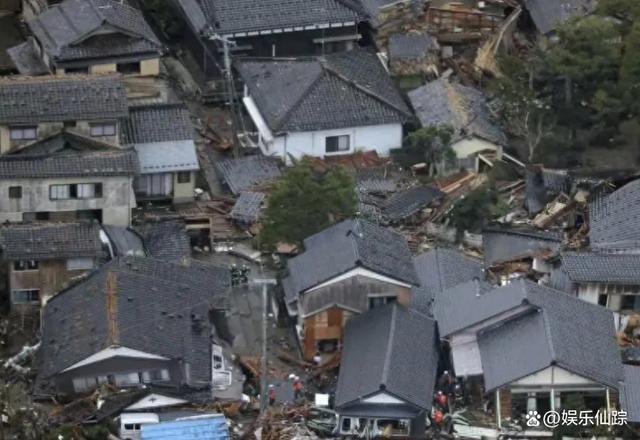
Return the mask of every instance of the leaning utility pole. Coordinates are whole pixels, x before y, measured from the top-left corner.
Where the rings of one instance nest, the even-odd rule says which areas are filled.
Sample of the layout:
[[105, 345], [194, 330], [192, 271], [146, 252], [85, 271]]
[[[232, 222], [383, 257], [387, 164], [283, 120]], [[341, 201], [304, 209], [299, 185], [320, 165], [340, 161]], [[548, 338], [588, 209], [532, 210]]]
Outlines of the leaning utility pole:
[[267, 407], [268, 377], [267, 354], [268, 353], [267, 346], [268, 307], [268, 285], [277, 285], [277, 280], [273, 279], [254, 279], [252, 283], [262, 286], [262, 346], [261, 367], [260, 380], [261, 378], [260, 397], [260, 414], [263, 415]]

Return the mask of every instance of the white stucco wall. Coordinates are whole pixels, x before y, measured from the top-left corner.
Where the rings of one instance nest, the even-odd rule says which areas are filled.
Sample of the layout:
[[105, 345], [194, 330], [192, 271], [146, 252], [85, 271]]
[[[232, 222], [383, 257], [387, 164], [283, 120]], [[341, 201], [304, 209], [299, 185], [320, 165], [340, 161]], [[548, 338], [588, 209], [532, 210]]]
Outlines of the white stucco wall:
[[[388, 156], [390, 149], [401, 147], [403, 134], [401, 123], [389, 124], [346, 128], [329, 130], [322, 130], [310, 132], [291, 132], [284, 135], [276, 136], [272, 142], [261, 145], [264, 154], [284, 158], [289, 155], [299, 159], [304, 155], [320, 157], [343, 154], [350, 154], [356, 151], [366, 151], [375, 150], [380, 156]], [[328, 136], [350, 135], [349, 151], [327, 154], [325, 150], [325, 141]]]
[[477, 137], [470, 137], [458, 141], [451, 145], [452, 150], [455, 152], [457, 158], [460, 159], [466, 158], [479, 152], [488, 150], [501, 152], [501, 148], [495, 144]]

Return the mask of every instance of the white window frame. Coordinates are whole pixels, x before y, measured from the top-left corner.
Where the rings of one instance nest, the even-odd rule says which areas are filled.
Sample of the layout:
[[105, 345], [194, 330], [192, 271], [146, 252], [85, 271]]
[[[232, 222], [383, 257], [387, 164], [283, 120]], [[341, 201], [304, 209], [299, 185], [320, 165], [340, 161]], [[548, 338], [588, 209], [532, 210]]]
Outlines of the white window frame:
[[10, 140], [14, 141], [29, 140], [33, 140], [37, 139], [37, 133], [38, 129], [37, 126], [15, 126], [10, 128]]
[[[342, 134], [344, 135], [325, 136], [325, 154], [340, 154], [345, 153], [350, 151], [350, 134]], [[337, 139], [337, 150], [329, 151], [329, 147], [328, 144], [330, 140], [334, 140]]]
[[[13, 266], [13, 272], [21, 272], [38, 271], [39, 269], [39, 261], [37, 260], [15, 260]], [[19, 262], [24, 262], [25, 269], [17, 269], [16, 267], [17, 263], [21, 263]]]
[[49, 200], [66, 200], [70, 199], [70, 190], [71, 184], [53, 184], [49, 186]]
[[117, 123], [112, 121], [113, 122], [90, 123], [90, 135], [93, 137], [108, 137], [115, 136], [117, 131]]
[[[38, 289], [12, 289], [11, 292], [11, 300], [12, 304], [39, 304], [40, 302], [40, 290]], [[16, 294], [20, 293], [24, 293], [25, 292], [37, 292], [37, 298], [38, 299], [34, 300], [27, 298], [27, 301], [16, 301], [16, 297], [15, 299]]]

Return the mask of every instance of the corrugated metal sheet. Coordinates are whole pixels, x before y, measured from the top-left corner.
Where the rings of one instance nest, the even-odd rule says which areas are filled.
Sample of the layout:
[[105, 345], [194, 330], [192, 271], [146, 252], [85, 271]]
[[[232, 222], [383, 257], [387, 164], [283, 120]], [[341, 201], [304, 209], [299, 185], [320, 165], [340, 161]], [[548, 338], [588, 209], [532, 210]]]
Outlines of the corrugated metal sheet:
[[181, 420], [170, 422], [166, 422], [153, 425], [143, 425], [141, 431], [141, 440], [200, 440], [204, 439], [211, 440], [226, 440], [229, 438], [226, 420], [223, 415], [211, 415], [185, 420]]

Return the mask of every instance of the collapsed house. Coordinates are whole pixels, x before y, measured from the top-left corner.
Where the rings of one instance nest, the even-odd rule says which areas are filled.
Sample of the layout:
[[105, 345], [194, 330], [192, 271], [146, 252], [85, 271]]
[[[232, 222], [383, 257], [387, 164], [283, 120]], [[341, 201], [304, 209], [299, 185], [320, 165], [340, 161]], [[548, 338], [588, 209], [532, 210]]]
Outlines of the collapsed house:
[[344, 326], [349, 317], [394, 301], [407, 306], [411, 303], [411, 289], [418, 284], [409, 249], [403, 237], [391, 230], [360, 220], [345, 220], [303, 240], [305, 251], [287, 262], [288, 274], [282, 281], [288, 313], [297, 320], [298, 333], [302, 340], [304, 359], [311, 359], [317, 351], [326, 352], [336, 351], [342, 342]]
[[163, 47], [144, 18], [143, 14], [128, 3], [114, 0], [66, 0], [46, 8], [26, 22], [32, 36], [27, 42], [8, 50], [21, 74], [29, 75], [53, 72], [57, 75], [83, 73], [99, 74], [117, 72], [125, 74], [148, 75], [158, 75], [160, 71], [160, 58], [163, 52]]
[[61, 292], [48, 302], [43, 311], [42, 343], [40, 350], [40, 362], [35, 394], [41, 396], [82, 394], [91, 391], [106, 383], [118, 388], [137, 387], [143, 384], [158, 384], [177, 389], [181, 387], [210, 390], [222, 363], [214, 362], [215, 342], [213, 342], [215, 319], [220, 319], [226, 306], [226, 293], [230, 282], [228, 270], [190, 261], [175, 264], [149, 258], [124, 257], [115, 259], [92, 273], [80, 283]]
[[390, 150], [401, 146], [403, 138], [402, 124], [409, 120], [411, 114], [384, 67], [376, 55], [361, 49], [314, 58], [258, 60], [248, 60], [237, 63], [237, 68], [246, 86], [243, 102], [255, 128], [256, 133], [247, 133], [244, 137], [268, 156], [276, 156], [288, 161], [306, 156], [320, 157], [353, 153], [359, 150], [373, 150], [383, 156], [388, 156]]
[[418, 119], [423, 127], [450, 127], [453, 131], [453, 136], [449, 146], [455, 155], [455, 160], [451, 161], [445, 160], [436, 165], [440, 174], [447, 174], [457, 171], [462, 168], [478, 173], [483, 168], [492, 167], [494, 161], [502, 158], [503, 148], [506, 144], [506, 136], [499, 125], [493, 120], [484, 95], [478, 90], [461, 84], [449, 82], [445, 77], [431, 82], [408, 93], [409, 99]]
[[[438, 322], [439, 333], [450, 345], [452, 362], [456, 376], [481, 377], [485, 392], [495, 392], [496, 423], [500, 428], [506, 418], [522, 416], [529, 411], [543, 412], [562, 408], [566, 400], [578, 394], [588, 409], [594, 410], [618, 407], [617, 396], [624, 379], [619, 349], [616, 344], [613, 312], [564, 293], [521, 279], [496, 288], [476, 282], [459, 285], [442, 293], [435, 305], [435, 315]], [[587, 322], [578, 332], [575, 326]]]
[[389, 304], [353, 318], [346, 324], [344, 348], [336, 392], [336, 411], [338, 415], [338, 433], [343, 436], [356, 435], [365, 438], [423, 435], [435, 385], [439, 359], [435, 322], [426, 316], [397, 304]]

